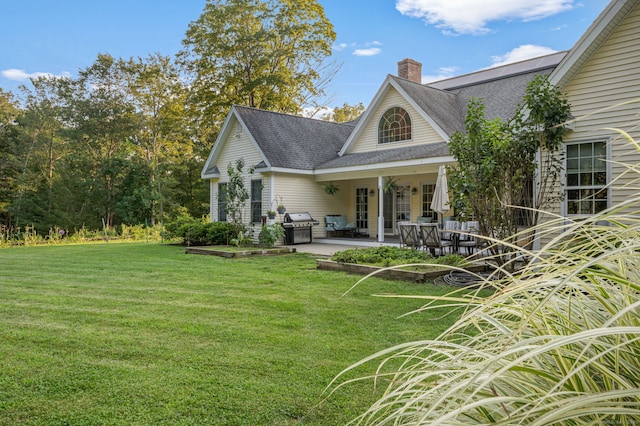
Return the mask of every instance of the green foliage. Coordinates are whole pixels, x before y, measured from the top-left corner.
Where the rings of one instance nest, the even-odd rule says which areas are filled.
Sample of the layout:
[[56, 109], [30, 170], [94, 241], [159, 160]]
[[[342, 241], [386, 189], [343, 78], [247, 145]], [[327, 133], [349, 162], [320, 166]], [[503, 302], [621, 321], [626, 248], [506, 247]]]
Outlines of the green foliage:
[[[563, 125], [570, 116], [570, 107], [561, 92], [550, 84], [545, 76], [538, 76], [527, 87], [524, 103], [513, 119], [506, 123], [498, 119], [487, 120], [484, 115], [484, 106], [480, 100], [470, 99], [466, 119], [466, 133], [455, 132], [451, 137], [449, 148], [457, 163], [449, 169], [449, 184], [454, 196], [454, 206], [459, 216], [471, 216], [478, 220], [482, 234], [494, 240], [504, 240], [517, 233], [520, 227], [528, 227], [537, 223], [541, 209], [558, 203], [561, 198], [557, 188], [561, 174], [562, 157], [558, 153], [564, 130]], [[496, 244], [490, 247], [494, 255], [505, 254], [494, 258], [500, 264], [505, 264], [511, 256], [509, 245]], [[539, 152], [541, 156], [540, 162], [535, 158]], [[532, 241], [526, 237], [527, 243]]]
[[[245, 208], [246, 203], [250, 196], [249, 192], [245, 185], [244, 168], [244, 160], [240, 158], [236, 160], [235, 165], [230, 163], [227, 165], [228, 180], [226, 191], [226, 207], [228, 216], [235, 229], [235, 234], [244, 233], [245, 227], [243, 220], [242, 214]], [[252, 169], [248, 172], [253, 173]]]
[[332, 112], [324, 115], [322, 117], [323, 120], [336, 122], [341, 123], [352, 121], [358, 118], [365, 110], [365, 106], [361, 102], [356, 105], [351, 105], [344, 103], [342, 107], [335, 107]]
[[451, 265], [455, 266], [464, 264], [464, 257], [457, 255], [449, 255], [433, 258], [429, 252], [391, 246], [379, 246], [381, 247], [361, 248], [350, 249], [337, 252], [332, 255], [331, 260], [338, 262], [382, 266], [394, 266], [406, 264], [427, 263], [436, 264]]
[[183, 65], [193, 78], [189, 85], [193, 88], [193, 105], [199, 116], [207, 118], [201, 127], [205, 129], [221, 124], [230, 106], [236, 104], [289, 113], [298, 113], [303, 105], [312, 103], [313, 99], [323, 94], [323, 88], [332, 72], [324, 62], [331, 54], [331, 48], [335, 38], [335, 32], [322, 7], [316, 0], [302, 2], [287, 0], [208, 0], [200, 17], [189, 25], [180, 56]]
[[200, 246], [209, 245], [224, 245], [229, 244], [234, 235], [238, 235], [233, 224], [226, 222], [209, 222], [206, 218], [196, 219], [190, 216], [184, 209], [181, 214], [173, 221], [166, 224], [166, 236], [169, 238], [182, 238], [186, 245]]
[[258, 239], [260, 245], [267, 247], [273, 247], [277, 241], [285, 236], [285, 231], [281, 224], [271, 224], [263, 225], [260, 233]]

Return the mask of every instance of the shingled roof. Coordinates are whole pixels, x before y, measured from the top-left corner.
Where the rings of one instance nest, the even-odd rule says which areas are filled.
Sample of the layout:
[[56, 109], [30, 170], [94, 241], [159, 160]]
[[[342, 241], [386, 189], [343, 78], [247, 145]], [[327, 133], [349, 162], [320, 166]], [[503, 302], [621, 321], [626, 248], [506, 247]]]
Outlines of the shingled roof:
[[[567, 52], [559, 52], [554, 54], [489, 69], [425, 85], [389, 75], [381, 89], [391, 84], [428, 117], [439, 130], [445, 142], [419, 145], [340, 155], [341, 150], [345, 152], [348, 141], [356, 136], [353, 130], [363, 126], [366, 122], [337, 123], [235, 105], [233, 109], [264, 155], [265, 160], [260, 167], [311, 171], [330, 168], [351, 167], [408, 160], [449, 156], [446, 140], [456, 131], [464, 131], [467, 106], [470, 97], [482, 99], [485, 105], [485, 114], [488, 119], [498, 118], [506, 120], [512, 117], [522, 101], [527, 85], [537, 74], [550, 74]], [[207, 163], [203, 174], [207, 176], [219, 173], [214, 164]], [[360, 117], [368, 117], [366, 112]]]
[[311, 170], [321, 164], [337, 157], [337, 153], [343, 145], [354, 128], [354, 123], [337, 123], [239, 106], [234, 106], [236, 112], [264, 154], [271, 167]]

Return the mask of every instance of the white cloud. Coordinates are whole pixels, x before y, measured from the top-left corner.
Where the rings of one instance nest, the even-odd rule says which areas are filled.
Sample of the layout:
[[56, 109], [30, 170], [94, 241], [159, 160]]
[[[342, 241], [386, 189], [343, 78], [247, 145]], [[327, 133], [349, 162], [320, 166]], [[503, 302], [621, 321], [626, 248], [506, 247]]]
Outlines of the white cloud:
[[348, 44], [346, 43], [341, 43], [337, 44], [334, 44], [333, 46], [333, 50], [337, 51], [341, 51], [347, 48], [348, 46]]
[[23, 81], [27, 80], [31, 78], [46, 77], [60, 77], [58, 78], [66, 77], [70, 77], [70, 73], [65, 72], [60, 75], [55, 75], [51, 73], [42, 72], [38, 72], [28, 73], [24, 70], [14, 69], [8, 69], [0, 72], [2, 76], [10, 80], [19, 81]]
[[512, 20], [527, 21], [545, 18], [573, 8], [573, 0], [432, 0], [396, 0], [396, 8], [401, 14], [422, 19], [427, 23], [442, 29], [444, 33], [480, 35], [491, 31], [487, 26], [490, 21], [505, 20]]
[[379, 54], [383, 51], [379, 48], [375, 47], [370, 48], [356, 49], [353, 51], [353, 55], [360, 56], [374, 56]]
[[556, 51], [548, 47], [529, 44], [525, 44], [515, 48], [503, 55], [499, 56], [492, 56], [492, 63], [491, 67], [495, 67], [528, 59], [555, 53]]
[[425, 84], [445, 79], [454, 76], [460, 68], [453, 66], [449, 67], [442, 67], [438, 70], [438, 74], [434, 75], [422, 75], [421, 80], [423, 84]]

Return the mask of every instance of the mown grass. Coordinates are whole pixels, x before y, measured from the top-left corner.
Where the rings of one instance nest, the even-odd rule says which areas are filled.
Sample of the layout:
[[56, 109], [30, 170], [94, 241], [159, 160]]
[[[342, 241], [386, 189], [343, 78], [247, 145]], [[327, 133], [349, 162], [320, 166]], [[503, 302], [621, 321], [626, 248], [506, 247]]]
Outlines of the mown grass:
[[[234, 259], [184, 254], [184, 247], [157, 244], [103, 244], [9, 248], [0, 250], [0, 424], [5, 425], [126, 425], [190, 424], [249, 425], [334, 425], [346, 423], [380, 397], [383, 387], [373, 391], [370, 382], [358, 383], [342, 388], [325, 401], [322, 393], [338, 372], [366, 355], [401, 342], [437, 336], [450, 325], [458, 314], [442, 310], [406, 317], [399, 316], [422, 305], [420, 300], [371, 297], [372, 293], [446, 294], [449, 288], [373, 279], [342, 296], [358, 278], [348, 274], [316, 270], [314, 258], [302, 254]], [[354, 377], [374, 373], [366, 370], [353, 371]]]

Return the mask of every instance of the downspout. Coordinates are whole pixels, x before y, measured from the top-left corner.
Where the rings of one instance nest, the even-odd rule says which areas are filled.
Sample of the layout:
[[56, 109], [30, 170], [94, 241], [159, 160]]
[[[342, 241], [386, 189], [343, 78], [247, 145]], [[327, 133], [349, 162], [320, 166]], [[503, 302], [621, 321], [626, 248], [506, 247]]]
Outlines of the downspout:
[[216, 188], [215, 184], [213, 179], [209, 179], [210, 189], [210, 222], [214, 222], [217, 221], [217, 216], [214, 216], [214, 210], [217, 210], [217, 204], [216, 202], [217, 194], [213, 192]]
[[275, 199], [275, 175], [272, 171], [269, 178], [269, 209], [267, 210], [275, 210], [275, 206], [271, 205]]
[[384, 209], [383, 184], [383, 176], [379, 176], [378, 179], [378, 226], [377, 230], [378, 236], [378, 242], [384, 242], [384, 219], [383, 215]]

